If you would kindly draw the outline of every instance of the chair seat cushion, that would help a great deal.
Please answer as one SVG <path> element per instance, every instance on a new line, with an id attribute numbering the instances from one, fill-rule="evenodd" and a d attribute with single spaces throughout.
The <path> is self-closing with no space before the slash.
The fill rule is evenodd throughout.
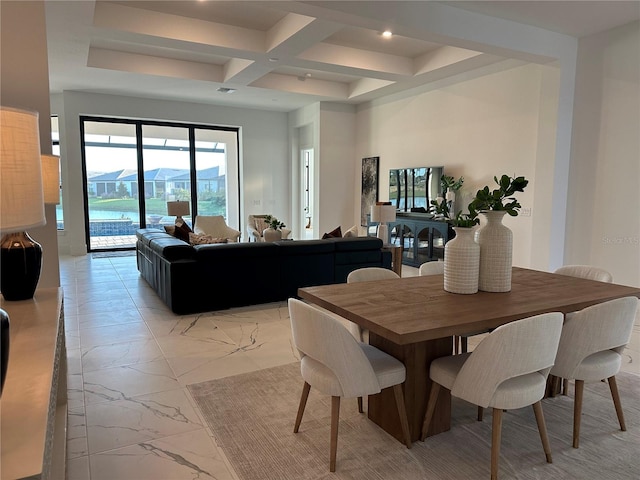
<path id="1" fill-rule="evenodd" d="M 546 387 L 546 378 L 538 372 L 534 372 L 528 374 L 509 379 L 500 384 L 496 390 L 492 399 L 488 405 L 483 405 L 483 407 L 489 407 L 501 409 L 513 409 L 520 408 L 534 404 L 543 398 Z"/>
<path id="2" fill-rule="evenodd" d="M 593 381 L 599 381 L 615 375 L 620 370 L 621 364 L 621 357 L 617 352 L 610 350 L 598 352 L 589 356 L 583 360 L 577 368 L 572 378 L 588 382 Z"/>
<path id="3" fill-rule="evenodd" d="M 444 357 L 439 358 L 432 361 L 429 374 L 431 379 L 445 388 L 451 390 L 458 374 L 465 362 L 469 357 L 471 353 L 463 353 L 463 354 Z"/>
<path id="4" fill-rule="evenodd" d="M 369 360 L 377 377 L 381 389 L 387 388 L 391 386 L 403 383 L 405 381 L 406 371 L 404 364 L 390 355 L 368 344 L 358 343 Z"/>

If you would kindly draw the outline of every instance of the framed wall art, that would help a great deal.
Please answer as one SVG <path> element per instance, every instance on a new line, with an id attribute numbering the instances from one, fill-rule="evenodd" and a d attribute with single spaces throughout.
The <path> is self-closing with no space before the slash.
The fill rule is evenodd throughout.
<path id="1" fill-rule="evenodd" d="M 362 159 L 362 178 L 361 201 L 361 226 L 367 226 L 367 214 L 370 213 L 370 207 L 376 203 L 378 199 L 379 165 L 379 157 L 368 157 Z"/>

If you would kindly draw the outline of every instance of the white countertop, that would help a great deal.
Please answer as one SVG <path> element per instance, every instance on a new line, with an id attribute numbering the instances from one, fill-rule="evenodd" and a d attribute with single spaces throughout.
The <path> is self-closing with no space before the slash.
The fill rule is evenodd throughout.
<path id="1" fill-rule="evenodd" d="M 1 416 L 0 431 L 1 439 L 1 479 L 15 479 L 33 476 L 46 478 L 52 454 L 53 434 L 56 405 L 61 399 L 57 397 L 59 375 L 66 375 L 66 351 L 64 347 L 64 322 L 60 314 L 63 296 L 62 288 L 50 288 L 37 291 L 33 299 L 21 301 L 9 301 L 1 300 L 0 305 L 10 316 L 10 345 L 7 375 L 0 402 Z"/>

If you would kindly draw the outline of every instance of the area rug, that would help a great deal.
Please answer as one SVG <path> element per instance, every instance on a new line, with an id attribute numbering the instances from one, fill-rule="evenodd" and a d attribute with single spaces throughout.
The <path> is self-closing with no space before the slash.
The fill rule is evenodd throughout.
<path id="1" fill-rule="evenodd" d="M 491 414 L 486 412 L 484 422 L 476 422 L 476 407 L 454 399 L 451 430 L 415 443 L 410 451 L 358 412 L 356 399 L 345 399 L 341 403 L 336 474 L 329 473 L 330 398 L 312 390 L 298 435 L 293 433 L 293 426 L 303 383 L 296 363 L 187 386 L 209 427 L 240 479 L 314 480 L 319 479 L 465 479 L 490 478 Z M 571 448 L 573 396 L 561 396 L 543 400 L 543 406 L 554 463 L 546 464 L 532 408 L 509 411 L 503 417 L 500 469 L 500 479 L 638 479 L 640 467 L 640 376 L 622 373 L 617 376 L 628 431 L 620 432 L 607 384 L 599 382 L 585 385 L 580 449 Z"/>

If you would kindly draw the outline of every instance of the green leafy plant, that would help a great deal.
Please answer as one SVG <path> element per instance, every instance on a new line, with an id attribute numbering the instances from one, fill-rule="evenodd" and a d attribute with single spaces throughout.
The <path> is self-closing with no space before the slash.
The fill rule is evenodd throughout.
<path id="1" fill-rule="evenodd" d="M 447 201 L 443 197 L 440 201 L 436 200 L 432 200 L 430 203 L 432 207 L 429 209 L 437 214 L 449 218 L 449 209 Z"/>
<path id="2" fill-rule="evenodd" d="M 468 213 L 470 214 L 462 214 L 462 211 L 458 211 L 455 218 L 448 219 L 447 222 L 451 224 L 453 227 L 470 228 L 478 224 L 479 224 L 479 219 L 476 214 Z"/>
<path id="3" fill-rule="evenodd" d="M 265 221 L 269 226 L 271 229 L 276 230 L 283 228 L 287 227 L 286 226 L 283 222 L 281 222 L 275 217 L 271 215 L 266 215 L 265 217 Z"/>
<path id="4" fill-rule="evenodd" d="M 455 181 L 453 176 L 442 175 L 440 180 L 443 192 L 443 194 L 450 190 L 455 192 L 459 190 L 462 186 L 465 178 L 461 177 Z"/>
<path id="5" fill-rule="evenodd" d="M 515 177 L 510 177 L 506 175 L 502 175 L 499 181 L 497 177 L 493 179 L 499 187 L 491 191 L 487 185 L 482 189 L 478 190 L 474 199 L 469 205 L 469 209 L 470 215 L 477 216 L 477 213 L 484 211 L 504 211 L 511 216 L 517 216 L 521 206 L 513 195 L 517 192 L 522 192 L 529 182 L 523 176 Z"/>

